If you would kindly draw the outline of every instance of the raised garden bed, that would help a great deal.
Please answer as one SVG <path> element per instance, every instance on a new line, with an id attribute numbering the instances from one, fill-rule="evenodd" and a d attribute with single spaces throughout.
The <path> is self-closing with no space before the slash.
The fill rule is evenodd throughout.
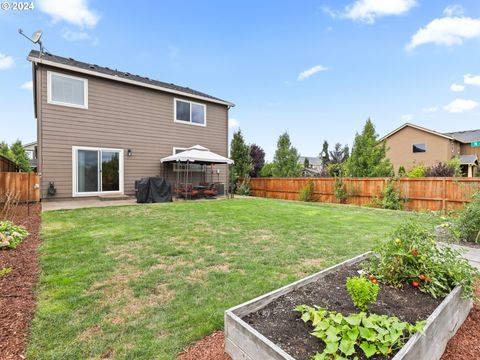
<path id="1" fill-rule="evenodd" d="M 293 309 L 297 304 L 316 305 L 346 314 L 358 312 L 345 288 L 345 280 L 347 276 L 356 275 L 362 261 L 369 257 L 372 253 L 366 253 L 250 301 L 226 311 L 225 316 L 225 350 L 234 360 L 247 359 L 254 360 L 273 359 L 310 360 L 317 352 L 321 352 L 324 346 L 322 341 L 310 335 L 312 327 L 304 323 Z M 413 323 L 419 320 L 427 319 L 423 335 L 419 334 L 412 336 L 402 349 L 388 358 L 392 359 L 440 359 L 447 343 L 464 321 L 472 306 L 472 301 L 461 298 L 463 288 L 457 287 L 444 299 L 435 299 L 408 286 L 396 290 L 382 285 L 377 302 L 368 310 L 374 313 L 396 316 L 401 320 Z M 384 359 L 387 357 L 376 355 L 370 359 Z"/>

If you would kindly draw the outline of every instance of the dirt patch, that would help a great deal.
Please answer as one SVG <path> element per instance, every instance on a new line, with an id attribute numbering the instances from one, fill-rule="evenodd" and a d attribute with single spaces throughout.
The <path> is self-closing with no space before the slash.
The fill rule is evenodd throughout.
<path id="1" fill-rule="evenodd" d="M 30 205 L 30 215 L 28 215 L 27 206 L 23 205 L 18 206 L 14 214 L 15 223 L 25 226 L 30 234 L 16 249 L 0 250 L 0 268 L 11 267 L 12 271 L 5 276 L 0 277 L 0 358 L 4 360 L 24 358 L 29 325 L 33 315 L 35 304 L 34 289 L 38 279 L 38 247 L 40 243 L 39 235 L 41 206 L 38 204 Z"/>
<path id="2" fill-rule="evenodd" d="M 230 356 L 224 352 L 224 336 L 223 332 L 219 331 L 206 337 L 194 344 L 188 348 L 178 356 L 177 360 L 231 360 Z"/>
<path id="3" fill-rule="evenodd" d="M 230 272 L 230 268 L 229 264 L 218 264 L 216 265 L 208 266 L 203 268 L 197 269 L 195 269 L 186 276 L 186 279 L 192 282 L 200 281 L 204 283 L 207 279 L 209 273 L 212 272 L 223 272 L 225 273 Z"/>
<path id="4" fill-rule="evenodd" d="M 339 312 L 346 315 L 358 312 L 345 288 L 346 277 L 358 275 L 356 267 L 350 266 L 341 268 L 336 272 L 329 274 L 319 281 L 312 283 L 279 298 L 260 310 L 247 316 L 242 319 L 298 360 L 309 360 L 318 352 L 323 352 L 324 346 L 322 341 L 310 335 L 313 328 L 302 321 L 298 313 L 293 311 L 294 307 L 302 304 L 315 305 Z M 377 301 L 369 310 L 373 313 L 396 316 L 402 320 L 414 323 L 419 320 L 425 320 L 440 303 L 442 299 L 434 299 L 430 296 L 420 292 L 409 286 L 396 289 L 382 285 Z M 377 356 L 370 359 L 380 359 L 385 358 Z"/>

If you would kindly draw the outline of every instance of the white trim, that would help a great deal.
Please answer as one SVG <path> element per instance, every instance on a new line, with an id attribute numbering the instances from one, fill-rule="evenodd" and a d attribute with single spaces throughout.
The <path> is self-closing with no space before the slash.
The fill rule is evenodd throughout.
<path id="1" fill-rule="evenodd" d="M 47 71 L 47 103 L 50 104 L 64 106 L 84 109 L 88 109 L 88 79 L 73 76 L 51 71 Z M 51 88 L 52 84 L 52 78 L 51 80 L 52 75 L 68 78 L 76 80 L 83 81 L 84 85 L 84 105 L 81 105 L 56 101 L 52 100 L 52 92 Z"/>
<path id="2" fill-rule="evenodd" d="M 72 146 L 72 197 L 94 196 L 106 194 L 124 194 L 124 149 L 106 148 L 98 147 L 76 146 Z M 119 191 L 108 191 L 86 192 L 78 192 L 77 189 L 78 184 L 77 181 L 77 167 L 78 169 L 77 158 L 78 150 L 106 151 L 117 152 L 119 153 Z M 101 176 L 98 177 L 99 184 L 101 180 Z"/>
<path id="3" fill-rule="evenodd" d="M 112 80 L 131 84 L 143 87 L 159 90 L 166 92 L 180 95 L 192 98 L 203 100 L 207 102 L 217 103 L 231 107 L 235 107 L 235 104 L 230 102 L 215 99 L 199 95 L 192 94 L 185 92 L 171 89 L 160 86 L 144 83 L 129 79 L 122 78 L 117 76 L 100 73 L 96 71 L 89 70 L 69 65 L 59 63 L 36 57 L 28 56 L 27 59 L 32 62 L 46 65 L 59 68 L 64 69 L 75 72 L 108 79 Z"/>
<path id="4" fill-rule="evenodd" d="M 207 108 L 206 104 L 191 101 L 180 98 L 174 98 L 174 123 L 178 123 L 190 125 L 206 127 L 207 123 Z M 176 113 L 177 105 L 176 107 L 177 101 L 185 102 L 190 104 L 190 122 L 186 121 L 180 120 L 177 119 L 177 111 Z M 197 123 L 193 123 L 192 120 L 192 104 L 203 106 L 204 110 L 204 122 L 203 124 Z"/>
<path id="5" fill-rule="evenodd" d="M 442 134 L 429 129 L 425 128 L 410 123 L 406 123 L 384 136 L 380 139 L 379 138 L 379 142 L 384 140 L 408 126 L 425 132 L 442 137 L 446 138 L 450 140 L 454 140 L 459 141 L 454 138 L 447 135 Z"/>

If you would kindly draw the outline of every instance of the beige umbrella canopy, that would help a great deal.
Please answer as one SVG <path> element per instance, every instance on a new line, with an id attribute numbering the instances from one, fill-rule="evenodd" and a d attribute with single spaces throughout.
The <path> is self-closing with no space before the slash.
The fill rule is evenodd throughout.
<path id="1" fill-rule="evenodd" d="M 161 159 L 161 163 L 176 162 L 184 162 L 204 164 L 232 164 L 235 162 L 230 159 L 210 151 L 210 150 L 200 145 L 195 145 L 177 154 L 172 155 Z"/>

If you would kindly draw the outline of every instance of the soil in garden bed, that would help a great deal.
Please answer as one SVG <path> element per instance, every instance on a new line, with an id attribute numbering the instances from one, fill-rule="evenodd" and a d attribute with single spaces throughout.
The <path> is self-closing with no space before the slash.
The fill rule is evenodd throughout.
<path id="1" fill-rule="evenodd" d="M 37 282 L 38 268 L 38 257 L 37 250 L 40 243 L 39 235 L 41 204 L 30 205 L 30 217 L 26 205 L 17 206 L 11 218 L 16 224 L 25 226 L 30 234 L 16 249 L 0 250 L 0 268 L 11 267 L 12 271 L 6 275 L 0 277 L 0 359 L 4 360 L 24 358 L 28 330 L 30 321 L 32 317 L 35 304 L 34 292 L 33 290 Z"/>
<path id="2" fill-rule="evenodd" d="M 311 325 L 303 322 L 300 318 L 300 314 L 292 310 L 298 305 L 306 304 L 311 306 L 315 305 L 347 315 L 360 312 L 355 307 L 345 287 L 346 277 L 358 275 L 359 264 L 351 266 L 345 266 L 319 280 L 278 298 L 262 309 L 243 318 L 243 320 L 249 324 L 292 356 L 298 360 L 309 360 L 318 352 L 323 352 L 325 343 L 309 334 L 314 329 Z M 397 317 L 401 320 L 413 323 L 420 320 L 426 320 L 443 299 L 435 299 L 429 295 L 420 292 L 409 285 L 396 289 L 382 285 L 376 303 L 370 307 L 369 312 Z M 378 355 L 369 359 L 388 359 L 388 357 Z M 364 359 L 358 352 L 359 358 Z"/>

